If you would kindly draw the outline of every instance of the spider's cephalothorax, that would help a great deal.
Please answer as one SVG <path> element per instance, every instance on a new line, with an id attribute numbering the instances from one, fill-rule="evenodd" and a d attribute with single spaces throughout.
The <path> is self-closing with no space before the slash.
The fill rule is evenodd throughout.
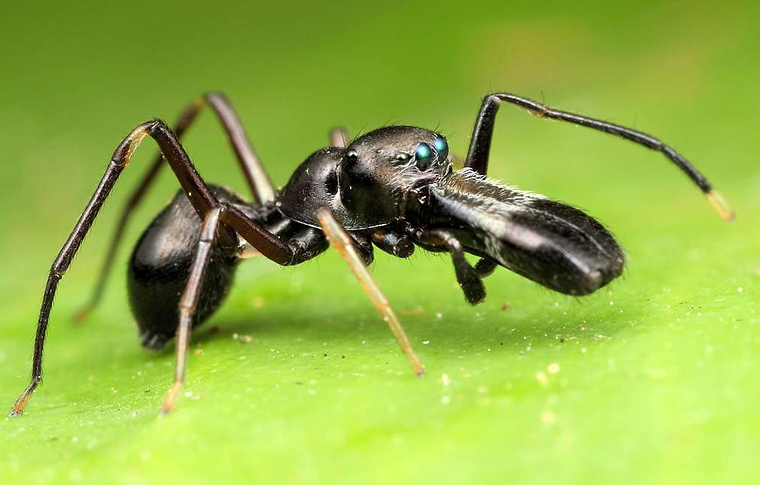
<path id="1" fill-rule="evenodd" d="M 445 137 L 434 132 L 420 128 L 405 126 L 389 126 L 370 132 L 358 138 L 345 148 L 333 147 L 315 152 L 297 169 L 277 199 L 278 208 L 291 219 L 320 228 L 316 212 L 319 207 L 326 206 L 346 230 L 355 231 L 387 226 L 403 220 L 408 196 L 413 189 L 435 182 L 453 170 Z"/>
<path id="2" fill-rule="evenodd" d="M 233 108 L 221 94 L 209 93 L 186 108 L 173 130 L 158 119 L 139 124 L 118 146 L 97 189 L 50 270 L 38 323 L 30 384 L 14 403 L 12 415 L 21 415 L 42 377 L 42 356 L 49 316 L 56 289 L 104 202 L 138 145 L 148 136 L 155 140 L 161 150 L 123 211 L 91 301 L 77 315 L 81 319 L 98 303 L 126 224 L 161 167 L 167 162 L 183 189 L 149 226 L 135 248 L 130 263 L 128 285 L 131 306 L 145 347 L 158 348 L 177 335 L 175 381 L 165 399 L 162 412 L 171 410 L 185 378 L 186 358 L 191 329 L 216 311 L 229 289 L 238 261 L 259 254 L 281 265 L 296 265 L 316 256 L 332 244 L 345 259 L 380 312 L 419 376 L 424 370 L 390 305 L 365 268 L 373 259 L 373 246 L 401 258 L 410 256 L 416 247 L 451 254 L 457 280 L 468 302 L 475 305 L 486 297 L 482 279 L 500 265 L 555 291 L 571 295 L 587 295 L 620 276 L 626 258 L 613 237 L 599 222 L 574 207 L 486 179 L 486 174 L 495 118 L 501 102 L 520 106 L 541 117 L 577 124 L 627 139 L 662 153 L 694 181 L 727 221 L 734 214 L 702 174 L 672 148 L 648 134 L 603 121 L 549 108 L 529 99 L 505 93 L 488 94 L 482 101 L 463 169 L 454 172 L 448 142 L 442 134 L 411 126 L 390 126 L 371 131 L 347 144 L 344 130 L 331 131 L 331 146 L 314 152 L 299 166 L 281 192 L 275 190 L 248 140 Z M 255 200 L 249 203 L 226 189 L 205 183 L 178 140 L 205 104 L 210 106 L 223 124 Z M 465 257 L 466 252 L 480 258 L 473 267 Z"/>

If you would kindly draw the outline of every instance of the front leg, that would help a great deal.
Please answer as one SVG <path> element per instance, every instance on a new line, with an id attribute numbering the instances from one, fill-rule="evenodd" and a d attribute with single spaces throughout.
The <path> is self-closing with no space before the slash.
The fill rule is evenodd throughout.
<path id="1" fill-rule="evenodd" d="M 475 124 L 465 165 L 481 175 L 485 175 L 487 171 L 490 148 L 496 117 L 500 104 L 504 102 L 524 108 L 541 118 L 552 119 L 583 126 L 629 140 L 647 148 L 661 152 L 676 165 L 702 190 L 724 220 L 733 220 L 733 212 L 721 194 L 714 190 L 708 180 L 684 157 L 671 147 L 655 137 L 633 129 L 601 120 L 551 108 L 532 100 L 509 93 L 492 93 L 484 98 Z"/>

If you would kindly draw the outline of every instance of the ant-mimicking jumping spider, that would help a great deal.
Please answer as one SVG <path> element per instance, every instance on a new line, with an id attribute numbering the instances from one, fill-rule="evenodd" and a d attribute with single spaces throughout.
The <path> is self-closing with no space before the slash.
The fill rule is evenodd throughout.
<path id="1" fill-rule="evenodd" d="M 366 133 L 347 144 L 345 131 L 331 131 L 331 146 L 314 152 L 299 166 L 283 189 L 276 191 L 255 153 L 233 108 L 222 94 L 208 93 L 185 109 L 173 130 L 158 118 L 138 125 L 116 148 L 104 176 L 50 270 L 37 326 L 30 384 L 14 403 L 12 415 L 22 414 L 32 394 L 41 381 L 43 347 L 54 295 L 59 283 L 118 178 L 145 136 L 153 137 L 161 150 L 123 209 L 91 300 L 76 316 L 81 320 L 98 303 L 127 222 L 166 160 L 181 185 L 181 190 L 144 232 L 132 254 L 128 274 L 129 298 L 144 347 L 159 349 L 176 334 L 176 366 L 174 383 L 165 398 L 161 412 L 170 412 L 185 378 L 186 358 L 191 329 L 203 322 L 218 308 L 228 291 L 239 260 L 259 254 L 283 266 L 300 264 L 319 255 L 332 243 L 350 267 L 385 320 L 419 376 L 425 372 L 392 308 L 365 268 L 373 259 L 373 246 L 402 259 L 410 256 L 417 245 L 428 251 L 451 253 L 457 280 L 470 304 L 479 303 L 486 297 L 482 279 L 500 265 L 552 290 L 571 295 L 588 295 L 620 275 L 625 261 L 623 250 L 602 224 L 576 208 L 485 178 L 496 114 L 501 103 L 515 104 L 543 118 L 568 122 L 612 134 L 662 153 L 691 177 L 725 220 L 734 217 L 730 207 L 702 174 L 670 146 L 645 133 L 611 123 L 554 109 L 523 97 L 505 93 L 488 94 L 482 101 L 463 168 L 455 172 L 446 137 L 433 131 L 411 126 L 388 126 Z M 223 187 L 205 183 L 178 140 L 205 105 L 211 106 L 222 124 L 256 201 L 250 203 Z M 465 258 L 465 252 L 481 258 L 473 267 Z"/>

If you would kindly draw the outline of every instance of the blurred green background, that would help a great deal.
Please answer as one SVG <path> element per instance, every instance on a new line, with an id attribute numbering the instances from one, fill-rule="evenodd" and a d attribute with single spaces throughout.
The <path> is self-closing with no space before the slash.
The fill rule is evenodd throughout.
<path id="1" fill-rule="evenodd" d="M 759 358 L 760 188 L 757 87 L 760 83 L 758 9 L 753 2 L 439 2 L 127 2 L 4 2 L 0 6 L 0 403 L 6 410 L 28 381 L 34 327 L 47 270 L 96 185 L 116 144 L 137 123 L 158 116 L 172 121 L 187 102 L 205 90 L 222 90 L 230 96 L 274 181 L 280 185 L 309 153 L 325 144 L 328 128 L 341 124 L 354 133 L 394 122 L 436 128 L 448 135 L 454 150 L 463 155 L 481 96 L 492 90 L 510 91 L 657 134 L 689 157 L 733 203 L 738 220 L 724 224 L 685 177 L 660 155 L 598 133 L 537 119 L 513 108 L 501 109 L 491 160 L 492 176 L 579 206 L 610 225 L 631 258 L 624 277 L 591 297 L 576 299 L 554 294 L 502 269 L 486 280 L 490 298 L 478 308 L 468 308 L 458 290 L 449 259 L 420 253 L 407 262 L 379 255 L 371 271 L 396 307 L 429 374 L 419 380 L 340 259 L 331 253 L 300 267 L 283 269 L 262 259 L 244 263 L 227 303 L 194 338 L 187 386 L 174 414 L 157 421 L 157 411 L 172 374 L 172 347 L 157 355 L 139 347 L 125 294 L 124 271 L 128 250 L 147 223 L 176 189 L 176 182 L 165 172 L 133 223 L 102 306 L 79 328 L 68 317 L 87 299 L 119 209 L 155 150 L 147 141 L 122 178 L 63 282 L 52 315 L 45 363 L 46 379 L 22 418 L 0 420 L 0 480 L 4 483 L 202 483 L 214 482 L 444 483 L 696 483 L 753 481 L 760 474 Z M 246 191 L 219 125 L 206 112 L 184 141 L 204 177 Z"/>

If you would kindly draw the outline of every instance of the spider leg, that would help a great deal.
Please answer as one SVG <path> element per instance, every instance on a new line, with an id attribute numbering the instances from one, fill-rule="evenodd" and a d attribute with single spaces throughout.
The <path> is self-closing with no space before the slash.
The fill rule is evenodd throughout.
<path id="1" fill-rule="evenodd" d="M 497 113 L 501 102 L 513 104 L 528 110 L 538 117 L 563 121 L 587 127 L 617 136 L 662 153 L 685 173 L 703 192 L 724 220 L 733 220 L 733 212 L 728 204 L 719 193 L 713 189 L 711 183 L 684 157 L 671 147 L 655 137 L 633 129 L 601 120 L 551 108 L 532 100 L 509 93 L 492 93 L 484 98 L 476 121 L 465 165 L 480 174 L 485 175 L 487 170 L 490 147 Z"/>
<path id="2" fill-rule="evenodd" d="M 486 295 L 485 289 L 482 281 L 478 266 L 487 266 L 485 270 L 494 270 L 490 266 L 490 259 L 481 259 L 487 263 L 478 264 L 474 269 L 466 259 L 463 246 L 458 239 L 448 232 L 443 230 L 431 230 L 422 234 L 421 239 L 423 243 L 435 246 L 445 246 L 451 254 L 457 280 L 464 293 L 466 300 L 472 305 L 482 302 Z"/>
<path id="3" fill-rule="evenodd" d="M 487 257 L 482 257 L 476 264 L 474 268 L 475 272 L 482 278 L 486 277 L 492 274 L 498 265 L 496 261 L 492 259 Z"/>
<path id="4" fill-rule="evenodd" d="M 350 237 L 326 207 L 321 207 L 317 212 L 317 217 L 324 232 L 331 244 L 341 255 L 345 261 L 350 267 L 379 312 L 383 315 L 383 319 L 389 327 L 401 348 L 407 355 L 416 374 L 420 376 L 424 374 L 424 366 L 412 349 L 411 344 L 405 332 L 387 299 L 369 274 L 354 246 Z"/>
<path id="5" fill-rule="evenodd" d="M 274 199 L 274 188 L 246 135 L 243 127 L 234 109 L 222 93 L 206 93 L 189 104 L 181 114 L 174 126 L 174 132 L 179 140 L 196 119 L 201 110 L 207 105 L 211 107 L 225 130 L 252 194 L 259 202 L 263 203 Z M 82 322 L 101 300 L 105 286 L 126 228 L 132 215 L 139 205 L 164 164 L 161 153 L 159 153 L 149 167 L 123 207 L 114 231 L 96 283 L 91 298 L 72 316 L 75 322 Z"/>
<path id="6" fill-rule="evenodd" d="M 275 189 L 268 175 L 253 148 L 246 133 L 242 123 L 232 105 L 222 93 L 212 93 L 204 94 L 202 99 L 212 108 L 227 134 L 249 187 L 256 201 L 262 204 L 274 201 L 275 195 Z"/>
<path id="7" fill-rule="evenodd" d="M 400 258 L 409 258 L 414 252 L 415 246 L 412 240 L 405 234 L 384 228 L 373 230 L 370 237 L 373 243 L 387 253 Z"/>
<path id="8" fill-rule="evenodd" d="M 348 133 L 346 129 L 337 127 L 330 130 L 329 134 L 331 146 L 342 148 L 346 147 L 349 140 Z"/>
<path id="9" fill-rule="evenodd" d="M 172 410 L 176 398 L 184 382 L 186 369 L 187 354 L 192 326 L 192 320 L 195 313 L 203 278 L 215 239 L 221 215 L 225 210 L 225 206 L 218 206 L 207 213 L 202 224 L 200 239 L 198 243 L 196 255 L 185 289 L 179 304 L 179 322 L 176 339 L 176 362 L 174 383 L 166 395 L 162 408 L 162 414 L 166 414 Z"/>
<path id="10" fill-rule="evenodd" d="M 219 202 L 198 173 L 175 135 L 163 121 L 153 120 L 138 125 L 117 147 L 99 184 L 69 237 L 53 263 L 47 280 L 36 331 L 31 378 L 30 383 L 14 403 L 12 416 L 22 414 L 33 392 L 42 380 L 42 360 L 44 343 L 54 296 L 59 283 L 75 256 L 101 208 L 123 170 L 128 165 L 135 150 L 146 136 L 152 137 L 158 145 L 164 158 L 170 166 L 196 212 L 203 218 L 210 211 L 219 207 Z M 230 221 L 230 226 L 243 228 L 241 235 L 262 254 L 280 264 L 289 264 L 294 258 L 293 251 L 276 237 L 238 211 L 229 210 L 226 215 L 232 212 L 243 219 L 243 223 L 233 217 Z M 237 248 L 237 235 L 225 224 L 219 234 L 220 242 L 226 247 Z"/>

